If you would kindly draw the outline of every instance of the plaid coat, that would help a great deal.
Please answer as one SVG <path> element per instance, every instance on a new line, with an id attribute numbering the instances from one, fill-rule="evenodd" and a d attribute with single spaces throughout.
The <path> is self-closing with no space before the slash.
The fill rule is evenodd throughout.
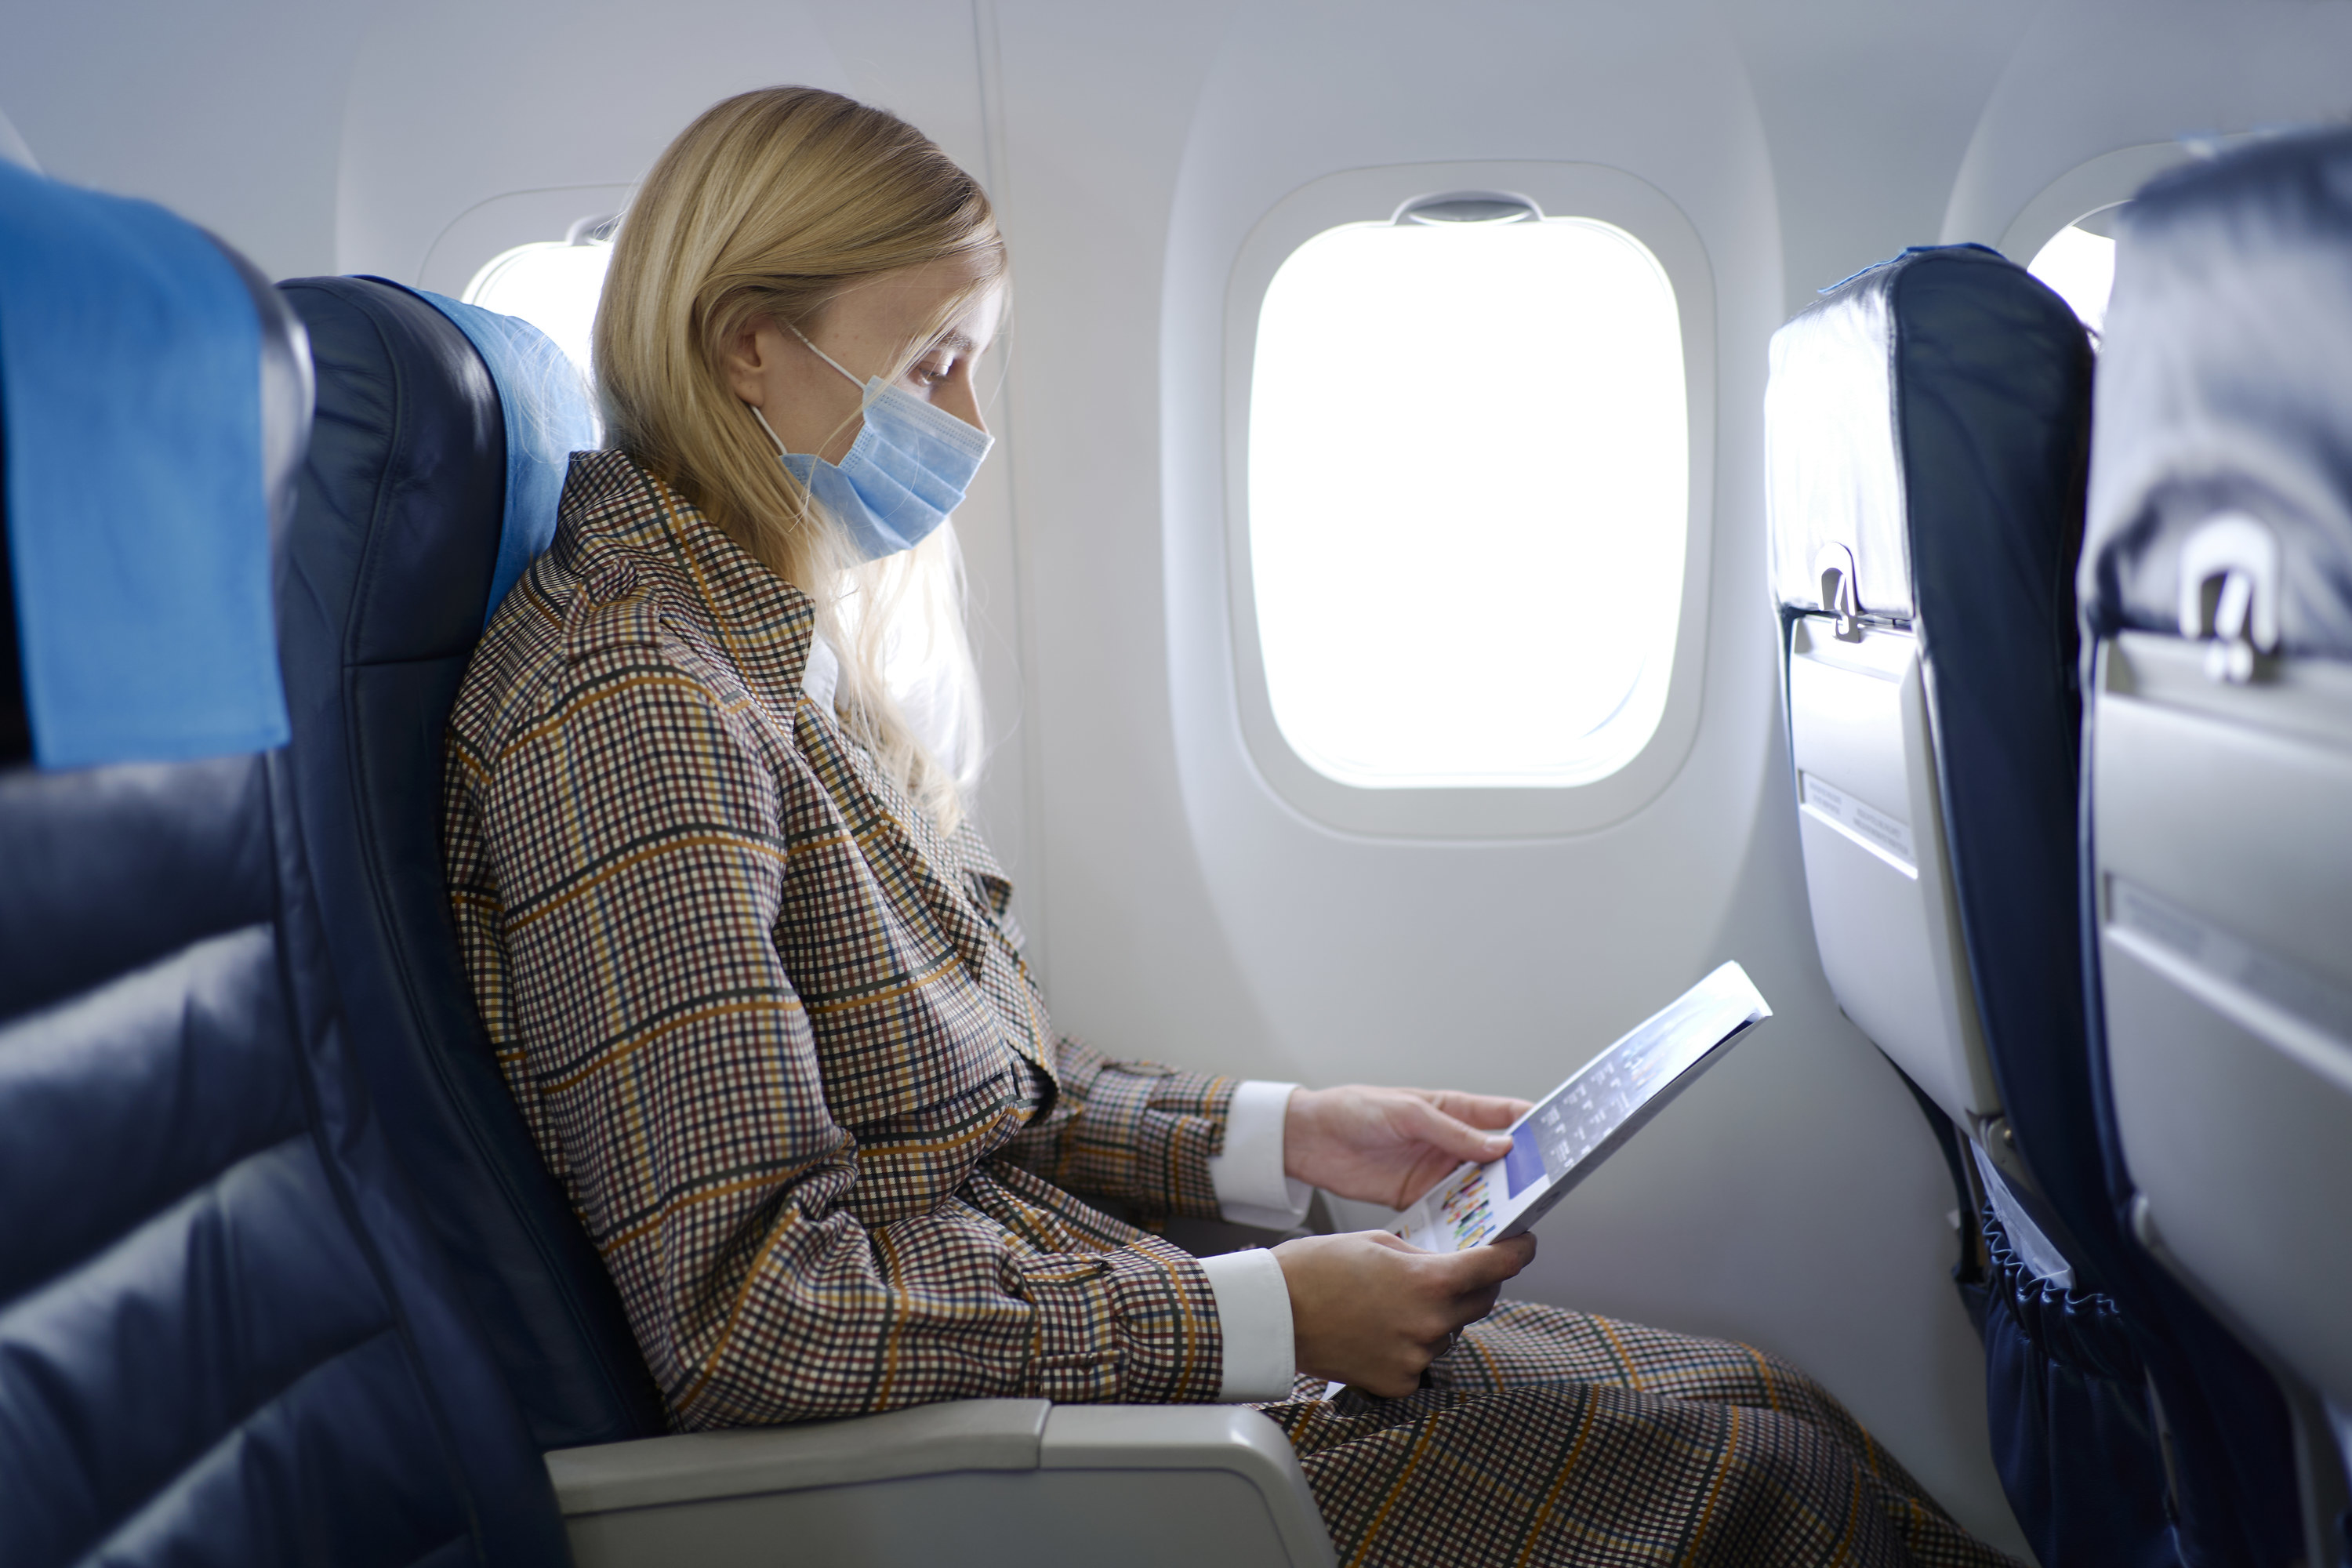
<path id="1" fill-rule="evenodd" d="M 812 606 L 624 456 L 575 454 L 557 539 L 493 616 L 450 721 L 444 853 L 467 968 L 509 1083 L 608 1264 L 677 1424 L 688 1429 L 843 1415 L 957 1397 L 1013 1394 L 1071 1401 L 1206 1401 L 1221 1385 L 1221 1333 L 1208 1281 L 1193 1258 L 1070 1196 L 1070 1185 L 1158 1214 L 1216 1215 L 1206 1161 L 1221 1145 L 1232 1082 L 1105 1058 L 1054 1032 L 1022 960 L 1004 879 L 970 829 L 942 837 L 800 688 L 813 628 Z M 1318 1379 L 1264 1409 L 1288 1433 L 1348 1568 L 1458 1568 L 1466 1564 L 1995 1564 L 1817 1383 L 1760 1352 L 1528 1303 L 1504 1303 L 1402 1400 L 1326 1399 Z"/>
<path id="2" fill-rule="evenodd" d="M 530 567 L 490 621 L 450 720 L 443 843 L 453 910 L 475 996 L 511 1089 L 606 1262 L 677 1425 L 695 1428 L 837 1415 L 965 1396 L 1023 1395 L 1076 1402 L 1213 1399 L 1221 1383 L 1221 1332 L 1207 1278 L 1191 1256 L 1069 1195 L 1071 1184 L 1155 1214 L 1216 1215 L 1206 1160 L 1220 1148 L 1232 1081 L 1106 1058 L 1054 1031 L 1022 958 L 1005 879 L 971 828 L 942 837 L 801 688 L 814 627 L 812 605 L 625 456 L 576 454 L 554 546 Z"/>

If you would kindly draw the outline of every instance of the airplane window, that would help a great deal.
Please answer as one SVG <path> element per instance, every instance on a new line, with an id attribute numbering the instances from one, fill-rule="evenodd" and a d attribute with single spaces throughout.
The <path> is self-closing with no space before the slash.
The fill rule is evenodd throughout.
<path id="1" fill-rule="evenodd" d="M 526 320 L 547 334 L 585 375 L 589 374 L 591 329 L 612 252 L 608 220 L 584 220 L 566 240 L 528 243 L 502 252 L 480 268 L 463 293 L 463 301 Z"/>
<path id="2" fill-rule="evenodd" d="M 1679 313 L 1672 282 L 1649 248 L 1609 223 L 1512 211 L 1500 219 L 1350 224 L 1317 234 L 1285 260 L 1264 295 L 1252 373 L 1247 479 L 1248 537 L 1259 636 L 1273 717 L 1292 750 L 1326 777 L 1360 788 L 1565 787 L 1605 778 L 1641 752 L 1664 714 L 1679 617 L 1688 509 L 1688 421 Z"/>
<path id="3" fill-rule="evenodd" d="M 2093 333 L 2101 332 L 2114 279 L 2116 249 L 2112 221 L 2120 205 L 2108 207 L 2064 227 L 2042 247 L 2030 264 L 2029 270 L 2065 300 Z"/>

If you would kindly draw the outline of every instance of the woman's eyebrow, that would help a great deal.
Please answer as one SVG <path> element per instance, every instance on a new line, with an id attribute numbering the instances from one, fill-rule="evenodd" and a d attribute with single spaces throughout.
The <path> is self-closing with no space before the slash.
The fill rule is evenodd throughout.
<path id="1" fill-rule="evenodd" d="M 976 353 L 978 349 L 977 342 L 968 333 L 959 328 L 944 333 L 932 343 L 933 350 L 947 349 L 961 353 Z"/>

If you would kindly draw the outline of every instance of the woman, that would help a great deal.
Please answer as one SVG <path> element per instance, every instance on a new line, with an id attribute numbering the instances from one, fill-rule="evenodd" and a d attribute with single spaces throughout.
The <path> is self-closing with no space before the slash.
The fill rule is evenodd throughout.
<path id="1" fill-rule="evenodd" d="M 913 551 L 956 504 L 988 446 L 971 374 L 1003 306 L 1005 253 L 981 189 L 909 126 L 834 94 L 782 88 L 718 104 L 663 154 L 626 216 L 594 333 L 612 449 L 575 458 L 556 541 L 497 611 L 451 722 L 446 857 L 470 978 L 511 1088 L 612 1270 L 676 1424 L 688 1429 L 793 1420 L 985 1394 L 1090 1401 L 1260 1400 L 1295 1441 L 1345 1561 L 1357 1562 L 1990 1562 L 1816 1384 L 1759 1353 L 1495 1298 L 1534 1252 L 1532 1238 L 1440 1257 L 1373 1232 L 1199 1260 L 1074 1194 L 1157 1215 L 1296 1219 L 1307 1184 L 1400 1206 L 1461 1160 L 1494 1158 L 1521 1101 L 1359 1087 L 1311 1092 L 1113 1061 L 1055 1032 L 1023 962 L 1006 882 L 961 810 L 960 785 L 896 704 L 880 669 Z"/>

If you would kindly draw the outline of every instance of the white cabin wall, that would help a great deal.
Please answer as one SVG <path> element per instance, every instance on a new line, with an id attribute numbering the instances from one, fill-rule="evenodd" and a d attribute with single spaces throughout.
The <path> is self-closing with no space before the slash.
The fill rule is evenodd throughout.
<path id="1" fill-rule="evenodd" d="M 342 133 L 337 229 L 340 269 L 414 280 L 422 274 L 427 250 L 448 225 L 479 202 L 533 188 L 628 186 L 639 178 L 669 140 L 709 103 L 733 92 L 785 79 L 845 90 L 848 80 L 811 9 L 788 0 L 694 0 L 691 4 L 647 5 L 630 0 L 421 0 L 378 10 L 352 78 Z"/>
<path id="2" fill-rule="evenodd" d="M 1748 67 L 1780 190 L 1786 274 L 1786 315 L 1810 303 L 1815 291 L 1913 245 L 1935 243 L 1947 195 L 1990 90 L 2044 0 L 1987 0 L 1960 13 L 1948 7 L 1889 5 L 1879 0 L 1809 0 L 1804 5 L 1723 5 L 1721 11 Z"/>
<path id="3" fill-rule="evenodd" d="M 63 180 L 156 200 L 225 238 L 275 279 L 335 271 L 333 220 L 338 147 L 345 87 L 371 7 L 362 0 L 219 0 L 198 6 L 169 0 L 78 0 L 72 4 L 14 3 L 0 26 L 0 104 L 46 172 Z"/>
<path id="4" fill-rule="evenodd" d="M 2192 136 L 2226 135 L 2352 118 L 2352 0 L 2247 0 L 2224 5 L 2204 0 L 2063 0 L 2044 9 L 2025 31 L 1987 98 L 1951 191 L 1941 230 L 1945 238 L 1997 244 L 2011 221 L 2045 187 L 2084 163 L 2122 149 Z"/>
<path id="5" fill-rule="evenodd" d="M 1110 23 L 1042 1 L 1001 6 L 1022 264 L 1054 267 L 1062 321 L 1045 343 L 1034 320 L 1015 371 L 1024 415 L 1022 516 L 1045 566 L 1032 584 L 1055 1004 L 1063 1022 L 1115 1047 L 1258 1076 L 1432 1082 L 1535 1095 L 1722 958 L 1740 958 L 1781 1011 L 1772 1028 L 1701 1083 L 1554 1217 L 1519 1294 L 1760 1343 L 1820 1374 L 1971 1526 L 2015 1541 L 1984 1452 L 1980 1357 L 1950 1287 L 1949 1183 L 1917 1111 L 1889 1068 L 1833 1008 L 1811 942 L 1777 714 L 1772 619 L 1762 584 L 1760 418 L 1764 342 L 1785 314 L 1784 229 L 1768 136 L 1738 40 L 1711 6 L 1259 5 L 1234 13 L 1213 55 L 1203 16 Z M 1677 203 L 1705 241 L 1715 275 L 1718 377 L 1711 596 L 1700 732 L 1682 772 L 1652 806 L 1607 831 L 1544 842 L 1431 845 L 1343 836 L 1301 819 L 1257 777 L 1235 724 L 1225 591 L 1221 348 L 1227 270 L 1251 225 L 1292 188 L 1344 167 L 1484 158 L 1605 163 L 1641 176 Z M 1081 62 L 1132 58 L 1200 73 L 1191 105 Z M 1949 112 L 1935 153 L 1946 182 L 1971 128 L 1973 103 Z M 1476 519 L 1432 519 L 1432 549 L 1477 552 Z M 1158 426 L 1144 427 L 1128 367 L 1157 364 Z M 1157 342 L 1143 340 L 1132 291 L 1149 285 L 1162 300 Z M 1501 455 L 1428 451 L 1401 460 L 1475 464 Z M 1360 363 L 1333 374 L 1380 374 L 1377 322 Z"/>

